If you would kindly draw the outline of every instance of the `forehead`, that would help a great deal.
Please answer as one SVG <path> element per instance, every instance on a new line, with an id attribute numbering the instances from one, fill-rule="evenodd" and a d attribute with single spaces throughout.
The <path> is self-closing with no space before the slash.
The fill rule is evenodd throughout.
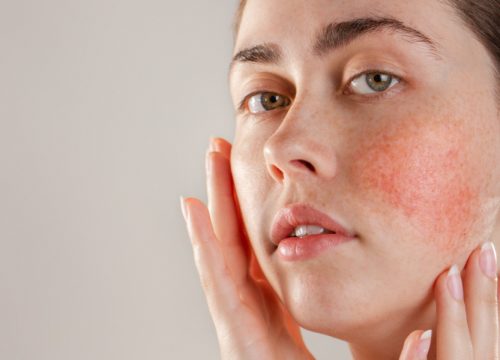
<path id="1" fill-rule="evenodd" d="M 445 30 L 454 24 L 454 13 L 450 7 L 446 6 L 439 0 L 400 1 L 400 0 L 301 0 L 248 0 L 241 19 L 240 27 L 234 50 L 250 46 L 257 43 L 278 42 L 285 48 L 297 48 L 301 47 L 305 50 L 320 30 L 329 23 L 346 21 L 354 18 L 371 17 L 389 17 L 394 18 L 411 27 L 421 29 L 438 43 L 445 40 Z"/>

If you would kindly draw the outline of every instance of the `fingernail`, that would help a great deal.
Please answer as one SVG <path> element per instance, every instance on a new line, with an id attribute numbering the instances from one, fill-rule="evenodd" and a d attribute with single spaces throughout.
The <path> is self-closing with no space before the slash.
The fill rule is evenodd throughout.
<path id="1" fill-rule="evenodd" d="M 482 244 L 481 249 L 480 255 L 479 262 L 481 269 L 486 276 L 490 278 L 495 279 L 497 275 L 497 260 L 495 248 L 492 242 L 489 241 Z"/>
<path id="2" fill-rule="evenodd" d="M 211 136 L 209 142 L 209 152 L 214 152 L 218 151 L 217 148 L 216 141 L 216 137 Z"/>
<path id="3" fill-rule="evenodd" d="M 417 348 L 417 353 L 418 359 L 426 359 L 427 356 L 430 348 L 432 335 L 432 330 L 431 329 L 424 331 L 421 335 L 419 340 L 419 344 Z"/>
<path id="4" fill-rule="evenodd" d="M 183 196 L 180 196 L 180 201 L 182 213 L 185 220 L 187 223 L 187 214 L 185 205 L 185 201 Z"/>
<path id="5" fill-rule="evenodd" d="M 210 155 L 212 151 L 209 147 L 205 155 L 205 166 L 206 174 L 209 175 L 211 174 L 210 157 Z"/>
<path id="6" fill-rule="evenodd" d="M 463 288 L 460 273 L 457 265 L 453 265 L 449 270 L 448 272 L 447 279 L 447 283 L 448 289 L 453 298 L 458 301 L 463 300 Z"/>

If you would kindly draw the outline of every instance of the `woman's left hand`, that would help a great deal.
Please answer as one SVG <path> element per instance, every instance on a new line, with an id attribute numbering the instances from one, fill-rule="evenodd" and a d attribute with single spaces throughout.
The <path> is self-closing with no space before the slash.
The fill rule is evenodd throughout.
<path id="1" fill-rule="evenodd" d="M 436 281 L 434 291 L 436 301 L 437 319 L 436 334 L 431 339 L 435 342 L 436 360 L 499 360 L 498 280 L 497 275 L 496 254 L 494 248 L 487 243 L 481 252 L 481 246 L 474 250 L 469 257 L 462 276 L 456 267 L 452 267 L 439 275 Z M 425 332 L 417 329 L 406 338 L 399 360 L 413 360 L 428 359 L 427 351 L 430 344 L 431 338 L 421 340 L 420 336 Z"/>

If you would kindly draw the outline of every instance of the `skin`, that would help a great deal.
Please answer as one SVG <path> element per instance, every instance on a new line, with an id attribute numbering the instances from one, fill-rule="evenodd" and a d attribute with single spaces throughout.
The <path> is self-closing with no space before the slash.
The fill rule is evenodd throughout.
<path id="1" fill-rule="evenodd" d="M 363 146 L 356 155 L 355 170 L 360 187 L 373 196 L 380 194 L 384 201 L 406 218 L 409 224 L 431 242 L 439 254 L 446 254 L 452 251 L 457 253 L 468 239 L 465 235 L 473 228 L 472 220 L 479 217 L 477 210 L 481 204 L 480 199 L 480 188 L 463 172 L 473 168 L 472 164 L 467 164 L 466 154 L 464 150 L 468 140 L 465 129 L 451 128 L 447 126 L 439 126 L 423 124 L 415 127 L 398 129 L 395 134 L 383 134 L 376 138 L 371 145 Z"/>
<path id="2" fill-rule="evenodd" d="M 195 258 L 219 336 L 223 357 L 273 353 L 288 358 L 311 358 L 298 333 L 298 326 L 347 341 L 355 359 L 413 359 L 421 329 L 434 329 L 429 359 L 479 359 L 488 354 L 497 359 L 498 335 L 497 280 L 485 277 L 479 266 L 479 246 L 487 239 L 500 246 L 500 123 L 491 59 L 484 48 L 450 9 L 437 1 L 402 2 L 398 1 L 249 0 L 244 12 L 234 51 L 267 42 L 278 43 L 285 54 L 282 64 L 237 63 L 230 72 L 230 86 L 235 108 L 250 92 L 271 91 L 292 100 L 288 106 L 262 114 L 251 114 L 247 106 L 236 114 L 236 130 L 233 146 L 221 139 L 214 140 L 207 158 L 210 215 L 197 199 L 186 200 L 186 218 L 195 249 Z M 295 202 L 307 203 L 324 212 L 357 234 L 357 239 L 306 261 L 286 262 L 279 258 L 269 237 L 273 217 L 280 208 Z M 392 17 L 419 29 L 439 45 L 439 57 L 432 55 L 420 44 L 410 43 L 401 36 L 387 31 L 368 34 L 320 58 L 311 51 L 313 37 L 329 22 L 373 15 Z M 347 92 L 348 80 L 364 70 L 376 68 L 395 73 L 402 81 L 388 90 L 385 97 L 376 98 Z M 457 301 L 449 296 L 446 272 L 455 263 L 462 272 L 465 300 Z M 247 325 L 242 336 L 236 321 Z M 229 315 L 228 309 L 246 309 Z"/>

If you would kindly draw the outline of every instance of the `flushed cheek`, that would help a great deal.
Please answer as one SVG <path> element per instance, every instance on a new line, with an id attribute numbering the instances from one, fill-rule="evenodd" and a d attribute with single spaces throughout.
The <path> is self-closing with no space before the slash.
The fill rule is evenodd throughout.
<path id="1" fill-rule="evenodd" d="M 375 136 L 373 141 L 364 143 L 355 157 L 353 178 L 359 180 L 358 187 L 372 198 L 380 199 L 405 217 L 424 238 L 426 242 L 433 243 L 436 248 L 449 252 L 461 246 L 474 221 L 479 196 L 477 188 L 471 180 L 474 172 L 467 152 L 468 146 L 464 130 L 454 124 L 436 124 L 428 126 L 395 129 L 389 133 Z M 384 216 L 390 216 L 389 212 Z"/>

